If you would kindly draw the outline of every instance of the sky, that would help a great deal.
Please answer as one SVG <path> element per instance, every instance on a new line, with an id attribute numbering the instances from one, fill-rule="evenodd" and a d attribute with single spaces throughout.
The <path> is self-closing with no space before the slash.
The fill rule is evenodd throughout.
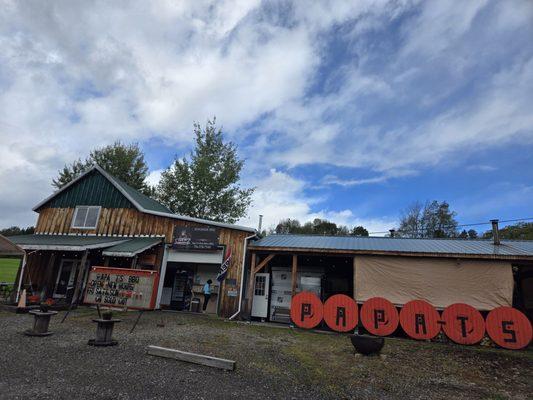
<path id="1" fill-rule="evenodd" d="M 256 188 L 251 209 L 239 223 L 256 228 L 259 214 L 264 215 L 264 227 L 274 226 L 281 218 L 296 218 L 303 222 L 319 217 L 350 226 L 362 225 L 373 233 L 395 228 L 403 210 L 415 201 L 448 201 L 460 224 L 533 217 L 533 1 L 512 1 L 268 1 L 29 1 L 0 0 L 0 227 L 34 225 L 37 215 L 30 209 L 53 191 L 51 181 L 63 165 L 117 140 L 140 143 L 150 169 L 149 182 L 154 183 L 174 158 L 189 155 L 193 142 L 192 125 L 215 116 L 227 139 L 238 145 L 239 156 L 246 161 L 241 185 Z"/>

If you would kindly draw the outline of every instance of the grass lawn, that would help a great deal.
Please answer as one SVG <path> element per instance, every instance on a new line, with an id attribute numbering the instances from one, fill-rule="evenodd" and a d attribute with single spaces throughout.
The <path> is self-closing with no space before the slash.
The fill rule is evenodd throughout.
<path id="1" fill-rule="evenodd" d="M 0 282 L 14 283 L 16 276 L 20 263 L 20 259 L 12 258 L 0 258 Z"/>

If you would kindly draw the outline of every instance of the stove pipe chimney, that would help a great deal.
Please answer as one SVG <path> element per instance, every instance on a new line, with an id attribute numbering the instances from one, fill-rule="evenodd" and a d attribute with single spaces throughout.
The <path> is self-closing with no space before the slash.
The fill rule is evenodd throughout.
<path id="1" fill-rule="evenodd" d="M 390 237 L 393 238 L 395 237 L 395 229 L 391 229 L 389 230 L 390 234 Z"/>
<path id="2" fill-rule="evenodd" d="M 499 230 L 498 224 L 499 220 L 498 219 L 494 219 L 490 221 L 492 223 L 493 239 L 493 244 L 496 245 L 500 245 Z"/>
<path id="3" fill-rule="evenodd" d="M 263 215 L 259 215 L 258 230 L 259 233 L 261 233 L 262 225 Z"/>

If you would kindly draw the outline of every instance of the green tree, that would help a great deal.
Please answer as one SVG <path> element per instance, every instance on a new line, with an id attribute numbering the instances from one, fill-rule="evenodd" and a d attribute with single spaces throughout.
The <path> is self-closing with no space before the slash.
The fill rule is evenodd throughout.
<path id="1" fill-rule="evenodd" d="M 419 202 L 415 202 L 405 209 L 400 220 L 400 226 L 397 231 L 401 237 L 422 238 L 436 238 L 457 237 L 457 222 L 455 219 L 456 213 L 450 210 L 449 204 L 445 201 L 441 202 L 434 200 L 423 205 Z"/>
<path id="2" fill-rule="evenodd" d="M 17 226 L 10 226 L 12 227 L 1 229 L 0 231 L 0 235 L 7 236 L 15 236 L 20 235 L 33 234 L 35 229 L 33 226 L 25 228 L 21 228 Z"/>
<path id="3" fill-rule="evenodd" d="M 208 120 L 204 130 L 198 123 L 194 123 L 195 147 L 190 155 L 190 160 L 176 158 L 172 165 L 162 173 L 161 179 L 156 189 L 157 199 L 176 213 L 194 217 L 223 222 L 233 223 L 245 215 L 250 204 L 253 188 L 243 189 L 239 184 L 240 174 L 245 162 L 237 157 L 237 147 L 232 142 L 224 143 L 222 130 L 216 127 L 216 119 Z"/>
<path id="4" fill-rule="evenodd" d="M 366 229 L 362 226 L 356 226 L 351 230 L 350 235 L 355 236 L 369 237 L 369 233 L 367 229 Z"/>
<path id="5" fill-rule="evenodd" d="M 52 185 L 57 188 L 61 188 L 88 170 L 94 165 L 97 164 L 112 175 L 118 178 L 132 187 L 141 191 L 146 194 L 150 195 L 152 190 L 145 181 L 148 174 L 148 167 L 144 159 L 144 155 L 137 143 L 126 145 L 117 140 L 114 144 L 92 150 L 87 158 L 83 162 L 80 158 L 69 165 L 65 165 L 59 173 L 58 177 L 52 181 Z"/>
<path id="6" fill-rule="evenodd" d="M 359 236 L 365 236 L 364 232 L 366 232 L 366 236 L 368 236 L 368 231 L 362 227 L 358 227 L 354 228 L 350 231 L 348 227 L 334 223 L 325 219 L 316 218 L 312 221 L 308 221 L 302 225 L 297 219 L 292 219 L 288 218 L 286 219 L 282 219 L 270 233 L 283 234 L 304 234 L 327 235 L 331 236 L 340 235 L 353 235 L 355 230 Z"/>
<path id="7" fill-rule="evenodd" d="M 499 233 L 500 239 L 521 240 L 533 240 L 533 223 L 520 222 L 513 225 L 510 225 L 499 229 Z M 485 239 L 491 239 L 493 235 L 492 230 L 489 230 L 484 233 L 482 237 Z"/>

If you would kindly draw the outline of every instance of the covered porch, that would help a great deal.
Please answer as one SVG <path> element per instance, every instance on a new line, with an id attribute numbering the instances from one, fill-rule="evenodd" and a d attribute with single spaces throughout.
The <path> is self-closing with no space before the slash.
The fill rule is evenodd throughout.
<path id="1" fill-rule="evenodd" d="M 28 305 L 45 302 L 54 307 L 60 308 L 74 304 L 80 304 L 83 300 L 83 295 L 90 267 L 95 266 L 104 266 L 120 268 L 146 269 L 159 271 L 163 254 L 162 238 L 154 237 L 141 237 L 133 238 L 102 236 L 61 235 L 37 235 L 14 236 L 13 241 L 26 252 L 26 258 L 19 269 L 15 283 L 17 286 L 15 300 L 17 302 L 23 290 L 26 289 Z"/>

